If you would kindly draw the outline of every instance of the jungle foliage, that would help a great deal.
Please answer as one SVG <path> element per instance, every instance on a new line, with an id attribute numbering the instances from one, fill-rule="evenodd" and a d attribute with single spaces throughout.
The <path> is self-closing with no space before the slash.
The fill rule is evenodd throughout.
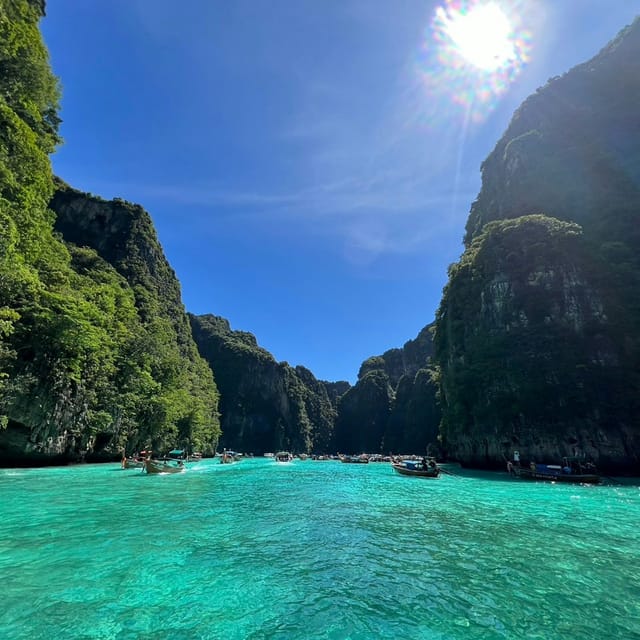
<path id="1" fill-rule="evenodd" d="M 24 0 L 0 0 L 0 413 L 6 430 L 24 433 L 22 451 L 3 445 L 0 431 L 0 455 L 7 464 L 26 454 L 45 457 L 54 454 L 70 460 L 92 455 L 114 456 L 123 447 L 151 446 L 162 448 L 189 441 L 196 447 L 211 447 L 220 432 L 217 411 L 218 394 L 211 372 L 197 354 L 179 298 L 179 286 L 162 255 L 149 221 L 139 215 L 124 223 L 146 225 L 146 232 L 129 234 L 136 244 L 127 246 L 117 262 L 109 252 L 97 250 L 119 242 L 103 228 L 100 248 L 95 245 L 83 218 L 68 216 L 65 231 L 73 228 L 72 239 L 63 239 L 54 226 L 56 217 L 50 206 L 55 187 L 48 156 L 60 142 L 58 131 L 59 84 L 50 69 L 47 52 L 37 27 L 44 3 Z M 148 256 L 153 255 L 164 272 L 148 273 Z M 132 205 L 104 203 L 103 207 L 128 207 Z"/>

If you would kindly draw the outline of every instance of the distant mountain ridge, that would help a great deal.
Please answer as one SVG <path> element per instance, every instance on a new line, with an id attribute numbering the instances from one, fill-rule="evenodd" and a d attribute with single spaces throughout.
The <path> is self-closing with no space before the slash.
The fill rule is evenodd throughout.
<path id="1" fill-rule="evenodd" d="M 373 356 L 364 361 L 360 367 L 357 383 L 339 398 L 337 408 L 335 443 L 337 449 L 347 453 L 363 452 L 388 453 L 425 453 L 428 447 L 435 452 L 437 445 L 440 414 L 436 399 L 436 388 L 431 369 L 431 358 L 433 354 L 432 326 L 428 325 L 420 331 L 415 339 L 407 341 L 403 347 L 388 350 L 380 356 Z"/>
<path id="2" fill-rule="evenodd" d="M 338 383 L 326 384 L 317 380 L 310 371 L 300 366 L 293 368 L 285 362 L 277 362 L 269 352 L 259 346 L 254 336 L 248 332 L 232 330 L 227 319 L 209 314 L 200 316 L 190 315 L 192 331 L 200 352 L 212 368 L 221 393 L 220 408 L 223 434 L 219 445 L 229 449 L 260 454 L 286 449 L 295 453 L 330 452 L 336 411 L 327 390 L 333 391 Z"/>

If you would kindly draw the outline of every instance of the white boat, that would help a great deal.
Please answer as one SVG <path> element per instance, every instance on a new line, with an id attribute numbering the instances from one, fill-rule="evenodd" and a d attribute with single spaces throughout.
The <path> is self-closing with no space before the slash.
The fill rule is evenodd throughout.
<path id="1" fill-rule="evenodd" d="M 286 451 L 279 451 L 279 452 L 275 454 L 275 460 L 279 463 L 289 463 L 293 460 L 293 456 L 290 452 Z"/>

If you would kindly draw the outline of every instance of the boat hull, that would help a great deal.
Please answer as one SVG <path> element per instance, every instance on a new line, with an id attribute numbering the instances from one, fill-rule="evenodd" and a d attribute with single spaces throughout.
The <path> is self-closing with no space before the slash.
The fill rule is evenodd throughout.
<path id="1" fill-rule="evenodd" d="M 391 464 L 394 471 L 401 475 L 417 477 L 430 478 L 438 478 L 440 474 L 440 469 L 437 467 L 433 469 L 411 469 L 401 464 Z"/>
<path id="2" fill-rule="evenodd" d="M 575 474 L 553 473 L 545 473 L 523 468 L 516 472 L 516 476 L 522 479 L 535 480 L 540 480 L 550 482 L 558 482 L 574 484 L 597 484 L 601 483 L 601 477 L 596 474 Z"/>
<path id="3" fill-rule="evenodd" d="M 144 460 L 126 459 L 122 464 L 122 468 L 127 469 L 140 469 L 144 467 Z"/>

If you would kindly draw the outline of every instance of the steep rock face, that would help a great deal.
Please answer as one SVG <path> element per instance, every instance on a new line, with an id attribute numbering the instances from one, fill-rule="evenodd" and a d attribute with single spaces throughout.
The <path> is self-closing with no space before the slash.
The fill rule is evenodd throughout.
<path id="1" fill-rule="evenodd" d="M 437 386 L 433 379 L 432 371 L 425 369 L 419 369 L 414 376 L 408 375 L 403 376 L 399 381 L 395 391 L 395 395 L 385 432 L 383 448 L 385 452 L 420 453 L 428 452 L 431 456 L 440 453 L 439 438 L 439 426 L 441 418 L 441 413 L 437 397 Z"/>
<path id="2" fill-rule="evenodd" d="M 640 53 L 640 17 L 591 60 L 554 79 L 527 99 L 516 112 L 504 135 L 482 165 L 482 188 L 471 209 L 465 241 L 468 245 L 488 221 L 540 213 L 583 225 L 586 238 L 598 237 L 603 231 L 609 240 L 630 241 L 636 246 L 640 238 L 640 225 L 635 224 L 640 203 L 640 160 L 638 152 L 640 133 L 637 122 L 637 106 L 640 102 L 640 84 L 638 80 Z"/>
<path id="3" fill-rule="evenodd" d="M 150 389 L 139 391 L 144 400 L 137 399 L 137 408 L 124 429 L 120 439 L 111 443 L 112 448 L 124 446 L 131 450 L 154 445 L 161 449 L 177 445 L 213 451 L 219 434 L 217 410 L 218 394 L 211 371 L 199 354 L 192 337 L 177 278 L 165 257 L 150 216 L 142 207 L 118 199 L 109 201 L 75 190 L 58 180 L 50 207 L 56 215 L 55 228 L 71 248 L 78 246 L 96 252 L 104 262 L 118 273 L 134 303 L 137 327 L 135 339 L 128 345 L 127 355 L 130 374 L 143 378 L 149 376 Z"/>
<path id="4" fill-rule="evenodd" d="M 360 368 L 357 383 L 339 398 L 336 428 L 336 444 L 338 449 L 347 453 L 367 452 L 424 452 L 427 447 L 436 444 L 440 414 L 436 401 L 436 386 L 427 370 L 433 351 L 431 326 L 426 326 L 414 340 L 408 340 L 402 348 L 390 349 L 380 356 L 374 356 L 364 361 Z"/>
<path id="5" fill-rule="evenodd" d="M 75 295 L 47 292 L 41 299 L 50 306 L 39 313 L 22 313 L 11 339 L 17 355 L 9 370 L 1 408 L 8 418 L 6 431 L 0 431 L 0 463 L 13 466 L 64 463 L 102 454 L 108 457 L 116 455 L 121 444 L 120 430 L 127 418 L 123 405 L 117 401 L 119 381 L 123 384 L 129 377 L 116 361 L 130 343 L 130 336 L 135 327 L 135 311 L 132 294 L 126 282 L 107 264 L 89 251 L 70 247 L 71 268 L 66 276 L 73 283 Z M 101 305 L 93 305 L 98 296 Z"/>
<path id="6" fill-rule="evenodd" d="M 190 355 L 194 354 L 194 344 L 190 337 L 189 325 L 181 298 L 180 286 L 175 273 L 169 264 L 158 241 L 151 217 L 141 206 L 118 199 L 107 201 L 99 197 L 79 191 L 57 179 L 55 192 L 49 206 L 56 214 L 55 227 L 67 242 L 92 248 L 108 263 L 112 265 L 136 290 L 137 302 L 141 312 L 149 315 L 162 314 L 170 319 L 178 336 L 181 349 Z"/>
<path id="7" fill-rule="evenodd" d="M 361 366 L 358 375 L 359 380 L 365 376 L 369 371 L 383 370 L 389 378 L 390 385 L 395 388 L 403 376 L 415 376 L 419 369 L 424 368 L 433 354 L 432 325 L 428 325 L 419 332 L 415 339 L 407 341 L 402 348 L 389 349 L 380 356 L 373 356 L 364 361 Z"/>
<path id="8" fill-rule="evenodd" d="M 326 452 L 332 437 L 335 412 L 328 397 L 324 383 L 315 379 L 312 373 L 303 367 L 292 368 L 286 363 L 278 363 L 269 352 L 258 346 L 254 336 L 246 332 L 232 330 L 225 319 L 212 315 L 190 316 L 192 331 L 200 352 L 213 369 L 221 394 L 220 408 L 223 434 L 219 444 L 230 449 L 259 454 L 282 449 L 298 452 Z"/>
<path id="9" fill-rule="evenodd" d="M 529 216 L 518 219 L 491 223 L 466 252 L 459 264 L 453 267 L 438 315 L 437 352 L 442 368 L 442 393 L 445 409 L 441 431 L 450 454 L 473 466 L 502 465 L 515 447 L 532 459 L 558 460 L 565 455 L 585 455 L 605 466 L 628 464 L 639 444 L 635 424 L 637 380 L 624 349 L 607 315 L 606 297 L 594 275 L 598 265 L 584 245 L 579 226 L 540 216 Z"/>
<path id="10" fill-rule="evenodd" d="M 55 227 L 62 235 L 66 244 L 53 239 L 47 253 L 63 257 L 45 277 L 59 279 L 40 295 L 36 312 L 20 310 L 21 319 L 11 337 L 17 357 L 9 370 L 5 396 L 0 399 L 8 427 L 0 433 L 0 463 L 11 465 L 55 464 L 68 461 L 116 459 L 125 450 L 153 447 L 161 451 L 179 445 L 212 452 L 220 431 L 217 410 L 218 395 L 211 371 L 198 354 L 182 304 L 179 285 L 158 244 L 150 217 L 140 207 L 121 201 L 108 202 L 61 185 L 49 204 L 56 216 Z"/>
<path id="11" fill-rule="evenodd" d="M 336 423 L 335 446 L 337 451 L 349 454 L 365 452 L 370 453 L 382 453 L 384 435 L 391 410 L 394 394 L 387 375 L 383 370 L 371 370 L 362 377 L 355 386 L 350 389 L 338 401 L 338 415 Z"/>
<path id="12" fill-rule="evenodd" d="M 451 455 L 472 466 L 500 466 L 516 447 L 528 459 L 554 461 L 567 454 L 593 458 L 603 470 L 637 472 L 640 468 L 640 129 L 637 125 L 637 105 L 640 98 L 640 20 L 636 20 L 594 59 L 553 80 L 520 106 L 504 136 L 482 166 L 482 190 L 472 208 L 467 227 L 467 248 L 459 263 L 453 266 L 437 318 L 436 341 L 443 409 L 442 436 Z"/>
<path id="13" fill-rule="evenodd" d="M 326 390 L 326 392 L 333 407 L 336 408 L 337 406 L 338 399 L 351 388 L 350 382 L 344 381 L 333 382 L 325 381 L 321 381 Z"/>

